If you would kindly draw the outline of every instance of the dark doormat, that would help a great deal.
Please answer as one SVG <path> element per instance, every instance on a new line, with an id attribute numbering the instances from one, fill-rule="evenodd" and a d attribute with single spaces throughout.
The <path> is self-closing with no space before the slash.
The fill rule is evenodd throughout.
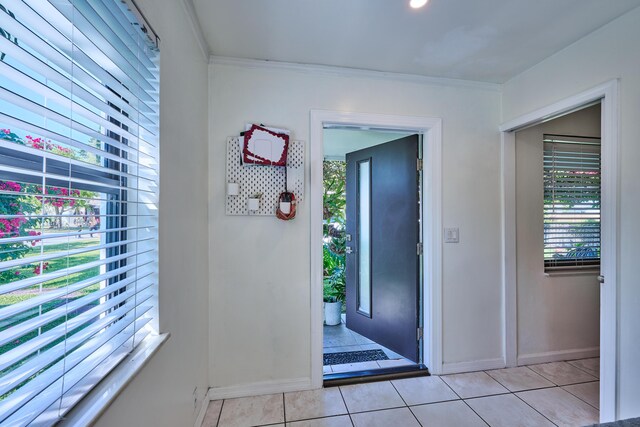
<path id="1" fill-rule="evenodd" d="M 381 360 L 388 360 L 388 357 L 383 350 L 378 349 L 374 350 L 354 351 L 348 352 L 326 353 L 323 354 L 324 365 L 332 365 L 352 363 Z"/>

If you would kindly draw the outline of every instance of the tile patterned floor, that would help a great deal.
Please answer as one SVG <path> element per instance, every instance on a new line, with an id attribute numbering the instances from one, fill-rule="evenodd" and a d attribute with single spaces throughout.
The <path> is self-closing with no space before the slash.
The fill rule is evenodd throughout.
<path id="1" fill-rule="evenodd" d="M 315 390 L 232 399 L 210 402 L 202 426 L 207 427 L 239 427 L 262 426 L 301 427 L 421 427 L 488 427 L 568 427 L 590 425 L 598 422 L 598 404 L 599 382 L 597 375 L 599 360 L 595 358 L 565 362 L 557 362 L 531 366 L 451 375 L 413 378 L 345 386 Z"/>
<path id="2" fill-rule="evenodd" d="M 323 367 L 324 374 L 355 371 L 376 369 L 408 365 L 412 365 L 413 362 L 361 335 L 346 328 L 346 324 L 342 323 L 340 325 L 330 326 L 323 325 L 323 348 L 325 353 L 329 353 L 355 351 L 380 349 L 384 351 L 389 358 L 389 360 L 353 363 L 349 364 L 327 365 Z"/>

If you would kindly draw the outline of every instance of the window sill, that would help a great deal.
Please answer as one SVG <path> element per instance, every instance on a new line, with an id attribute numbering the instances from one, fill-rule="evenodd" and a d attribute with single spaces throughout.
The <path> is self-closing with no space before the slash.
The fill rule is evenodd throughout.
<path id="1" fill-rule="evenodd" d="M 599 269 L 589 269 L 587 270 L 581 270 L 565 271 L 545 272 L 544 275 L 546 277 L 552 277 L 575 276 L 597 276 L 601 273 Z"/>
<path id="2" fill-rule="evenodd" d="M 67 413 L 57 426 L 86 426 L 94 424 L 110 405 L 158 351 L 171 335 L 167 333 L 148 337 L 129 355 L 107 376 L 99 383 L 76 405 Z"/>

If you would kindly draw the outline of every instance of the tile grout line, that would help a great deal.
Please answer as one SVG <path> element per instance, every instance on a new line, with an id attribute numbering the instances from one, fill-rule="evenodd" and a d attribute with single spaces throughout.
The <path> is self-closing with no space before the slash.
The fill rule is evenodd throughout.
<path id="1" fill-rule="evenodd" d="M 537 390 L 559 387 L 559 386 L 532 370 L 530 369 L 528 370 L 539 376 L 545 380 L 550 382 L 552 384 L 549 386 L 543 386 L 530 388 L 526 388 L 521 390 L 517 390 L 513 391 L 507 387 L 507 385 L 502 383 L 500 380 L 490 375 L 488 371 L 483 371 L 488 375 L 494 380 L 507 389 L 509 393 L 514 394 L 519 392 Z M 521 366 L 526 368 L 528 366 Z M 508 368 L 501 368 L 504 369 L 510 369 Z"/>
<path id="2" fill-rule="evenodd" d="M 351 414 L 347 405 L 346 401 L 342 392 L 341 386 L 338 386 L 338 389 L 341 397 L 345 406 L 345 410 L 347 411 L 347 414 L 352 425 L 352 427 L 355 426 L 355 425 L 351 416 Z"/>
<path id="3" fill-rule="evenodd" d="M 373 409 L 360 411 L 355 411 L 353 412 L 349 411 L 348 406 L 346 411 L 350 414 L 359 414 L 376 412 L 386 410 L 393 409 L 397 409 L 405 407 L 409 407 L 405 405 L 406 406 L 394 406 L 386 408 Z M 384 381 L 376 381 L 378 382 L 367 383 L 365 384 L 370 384 L 386 382 Z M 350 385 L 347 386 L 354 386 L 361 385 L 363 384 L 354 384 Z M 347 406 L 345 400 L 345 407 Z M 340 389 L 341 393 L 342 395 L 342 389 L 341 391 Z M 343 386 L 338 386 L 341 387 Z M 344 401 L 344 396 L 343 399 Z"/>
<path id="4" fill-rule="evenodd" d="M 550 378 L 544 374 L 540 372 L 538 372 L 532 369 L 531 367 L 527 366 L 528 370 L 529 369 L 533 372 L 541 376 L 545 379 L 550 382 L 555 386 L 559 387 L 560 385 Z M 532 365 L 530 366 L 534 366 L 536 365 Z M 549 363 L 554 363 L 552 362 L 551 362 Z M 539 363 L 538 365 L 540 365 Z"/>
<path id="5" fill-rule="evenodd" d="M 445 385 L 446 386 L 458 397 L 458 400 L 463 400 L 459 394 L 442 378 L 444 376 L 437 376 Z"/>
<path id="6" fill-rule="evenodd" d="M 490 427 L 490 424 L 479 414 L 471 407 L 465 399 L 462 399 L 462 402 L 485 423 L 487 427 Z M 489 396 L 485 396 L 483 397 L 487 397 Z"/>
<path id="7" fill-rule="evenodd" d="M 513 395 L 537 413 L 539 414 L 544 418 L 548 420 L 549 422 L 555 426 L 559 426 L 541 412 L 539 411 L 519 396 L 515 393 L 513 393 Z M 538 390 L 542 390 L 540 389 L 534 389 L 530 390 L 523 390 L 519 392 L 522 392 Z M 554 387 L 547 387 L 546 389 L 558 388 L 560 387 L 556 386 Z"/>
<path id="8" fill-rule="evenodd" d="M 393 381 L 389 381 L 392 386 L 396 392 L 400 397 L 404 403 L 405 405 L 409 410 L 411 414 L 421 427 L 423 427 L 421 422 L 420 422 L 416 416 L 410 408 L 406 401 L 402 395 L 393 383 Z"/>
<path id="9" fill-rule="evenodd" d="M 599 375 L 597 378 L 594 374 L 595 371 L 592 371 L 586 368 L 583 368 L 579 366 L 573 365 L 575 364 L 570 363 L 570 361 L 566 361 L 566 363 L 570 364 L 570 365 L 579 370 L 590 375 L 599 380 Z M 576 359 L 579 360 L 584 360 L 582 359 Z"/>
<path id="10" fill-rule="evenodd" d="M 546 376 L 542 373 L 536 371 L 528 366 L 544 365 L 545 364 L 528 365 L 524 365 L 532 371 L 537 374 L 541 376 L 554 384 L 559 387 L 562 387 L 566 385 L 579 384 L 587 382 L 592 382 L 598 380 L 599 382 L 599 378 L 586 371 L 575 366 L 567 361 L 561 361 L 559 362 L 547 362 L 550 363 L 565 363 L 585 374 L 590 375 L 593 379 L 586 381 L 580 381 L 575 383 L 565 384 L 560 384 L 550 378 Z M 582 359 L 577 359 L 580 360 Z"/>
<path id="11" fill-rule="evenodd" d="M 561 389 L 572 395 L 574 395 L 568 391 L 563 389 L 563 386 L 556 384 L 553 380 L 534 370 L 530 367 L 535 365 L 521 365 L 526 368 L 533 373 L 545 379 L 554 385 L 550 387 L 543 387 L 535 388 L 520 390 L 516 392 L 511 392 L 514 396 L 520 400 L 528 406 L 533 410 L 538 413 L 544 418 L 548 420 L 553 425 L 558 426 L 554 422 L 523 399 L 515 393 L 539 390 L 551 389 L 556 388 Z M 563 362 L 568 363 L 572 366 L 574 366 L 567 361 Z M 578 396 L 574 396 L 577 398 L 582 401 Z M 593 407 L 588 402 L 584 402 L 586 403 Z M 495 377 L 494 379 L 499 382 Z M 590 382 L 596 382 L 594 381 L 587 381 Z M 583 384 L 581 383 L 574 383 L 577 384 Z M 574 385 L 572 384 L 566 384 L 569 385 Z"/>
<path id="12" fill-rule="evenodd" d="M 422 424 L 413 411 L 411 406 L 408 407 L 408 408 L 411 413 L 417 421 L 418 423 L 421 427 L 426 427 L 422 425 Z M 417 406 L 421 406 L 419 405 L 414 405 Z"/>
<path id="13" fill-rule="evenodd" d="M 285 425 L 285 427 L 287 422 L 286 413 L 286 406 L 285 397 L 285 393 L 282 393 L 283 411 L 283 422 Z"/>
<path id="14" fill-rule="evenodd" d="M 502 383 L 499 379 L 495 378 L 487 371 L 481 371 L 483 372 L 507 390 L 508 390 L 509 393 L 513 393 L 507 386 L 507 385 Z M 507 368 L 502 368 L 505 369 Z"/>
<path id="15" fill-rule="evenodd" d="M 576 383 L 560 384 L 548 377 L 543 374 L 536 371 L 530 368 L 530 366 L 536 366 L 534 365 L 522 365 L 527 368 L 534 373 L 540 376 L 553 384 L 553 387 L 563 387 L 565 386 L 577 384 L 581 384 L 589 382 L 600 381 L 595 376 L 593 380 L 574 382 Z M 551 387 L 541 387 L 537 389 L 552 388 L 552 387 Z M 548 362 L 551 363 L 557 363 L 555 362 Z M 583 371 L 582 371 L 580 372 L 587 373 Z M 529 391 L 527 390 L 521 390 L 524 391 Z M 567 362 L 565 361 L 565 363 L 569 363 Z M 580 368 L 575 368 L 578 369 Z"/>
<path id="16" fill-rule="evenodd" d="M 484 420 L 469 404 L 448 384 L 444 379 L 440 378 L 446 386 L 450 388 L 453 392 L 453 393 L 457 395 L 462 402 L 473 412 L 489 427 L 489 423 Z M 490 377 L 491 378 L 493 378 L 489 375 L 485 373 L 487 372 L 484 371 L 478 371 L 484 373 Z"/>
<path id="17" fill-rule="evenodd" d="M 577 384 L 568 384 L 570 385 L 559 387 L 561 388 L 568 393 L 597 410 L 598 410 L 599 413 L 599 408 L 596 407 L 579 396 L 574 393 L 573 393 L 570 391 L 565 389 L 564 387 L 575 385 L 585 384 L 589 384 L 587 383 L 579 383 Z M 598 381 L 592 381 L 589 383 L 598 382 L 599 384 L 599 379 Z"/>
<path id="18" fill-rule="evenodd" d="M 345 413 L 341 414 L 337 414 L 331 415 L 321 416 L 292 420 L 286 423 L 292 423 L 305 422 L 310 421 L 327 419 L 332 418 L 336 418 L 345 416 L 349 415 L 348 413 Z M 277 424 L 282 424 L 280 423 L 274 423 Z"/>
<path id="19" fill-rule="evenodd" d="M 216 426 L 214 427 L 218 427 L 220 426 L 220 422 L 222 414 L 222 412 L 224 405 L 226 401 L 226 399 L 223 399 L 222 402 L 220 410 L 216 424 Z"/>
<path id="20" fill-rule="evenodd" d="M 483 398 L 502 395 L 506 395 L 508 394 L 515 395 L 515 393 L 510 391 L 507 387 L 494 378 L 485 371 L 477 371 L 484 373 L 503 387 L 507 390 L 507 393 L 492 394 L 483 396 L 470 397 L 467 399 L 474 399 Z M 490 424 L 479 414 L 470 406 L 466 399 L 461 398 L 459 394 L 443 379 L 442 380 L 464 403 L 470 409 L 488 426 L 490 427 Z M 540 414 L 546 419 L 547 419 L 544 415 Z M 532 408 L 534 411 L 539 412 Z M 552 422 L 553 426 L 555 424 Z"/>
<path id="21" fill-rule="evenodd" d="M 397 389 L 393 383 L 392 381 L 388 381 L 393 388 L 401 399 L 406 407 L 410 406 L 406 403 L 406 402 L 404 398 L 401 394 Z"/>

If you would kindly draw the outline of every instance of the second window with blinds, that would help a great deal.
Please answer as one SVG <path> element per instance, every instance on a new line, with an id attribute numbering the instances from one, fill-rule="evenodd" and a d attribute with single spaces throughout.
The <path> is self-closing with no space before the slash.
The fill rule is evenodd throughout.
<path id="1" fill-rule="evenodd" d="M 595 138 L 549 135 L 544 135 L 544 267 L 546 272 L 599 270 L 600 264 L 601 159 L 600 138 Z"/>

